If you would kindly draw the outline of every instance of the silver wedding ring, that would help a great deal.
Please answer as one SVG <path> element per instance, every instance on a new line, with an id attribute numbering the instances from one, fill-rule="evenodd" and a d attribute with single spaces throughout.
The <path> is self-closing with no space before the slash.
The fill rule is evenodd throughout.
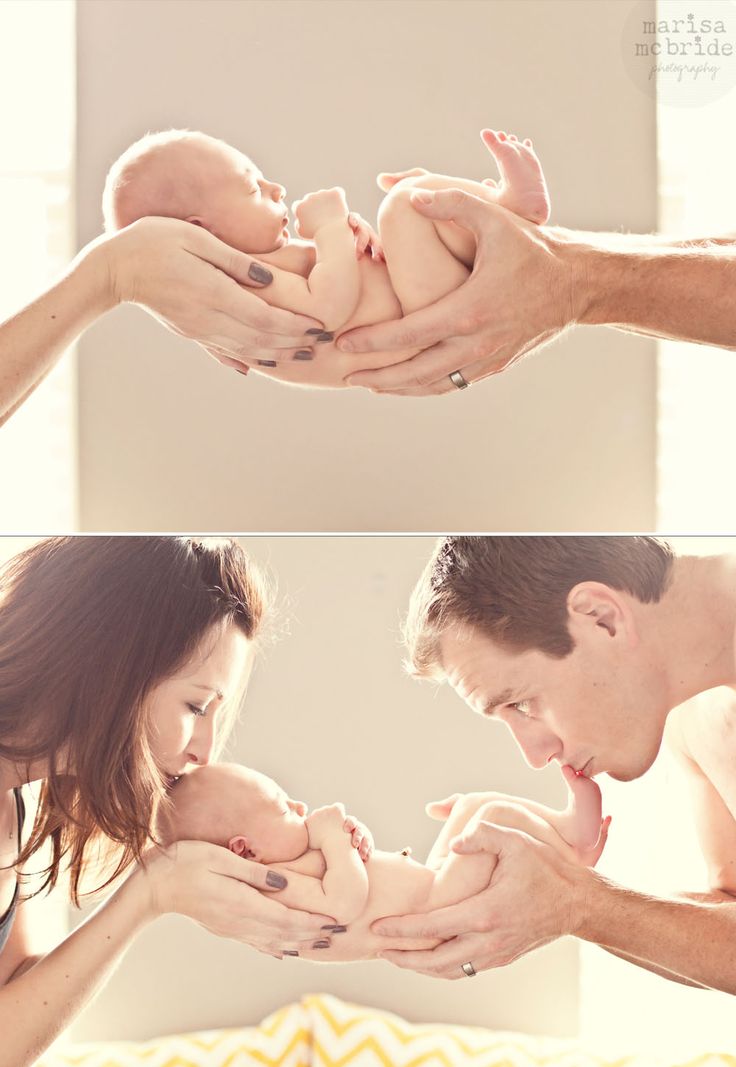
<path id="1" fill-rule="evenodd" d="M 464 377 L 460 370 L 456 370 L 448 375 L 452 383 L 459 389 L 466 389 L 470 384 Z"/>
<path id="2" fill-rule="evenodd" d="M 463 972 L 469 977 L 476 976 L 477 973 L 471 961 L 461 965 Z"/>

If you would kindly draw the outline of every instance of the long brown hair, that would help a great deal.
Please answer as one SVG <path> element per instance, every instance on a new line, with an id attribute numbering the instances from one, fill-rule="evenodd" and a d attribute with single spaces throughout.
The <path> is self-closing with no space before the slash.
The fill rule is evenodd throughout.
<path id="1" fill-rule="evenodd" d="M 17 860 L 18 867 L 50 840 L 52 857 L 43 871 L 43 888 L 55 886 L 63 864 L 69 868 L 72 900 L 79 903 L 80 881 L 87 859 L 112 846 L 117 863 L 101 889 L 141 857 L 142 850 L 153 840 L 154 817 L 166 783 L 151 754 L 147 705 L 150 692 L 191 658 L 212 630 L 233 623 L 251 641 L 257 636 L 267 604 L 266 580 L 233 540 L 161 537 L 84 537 L 46 538 L 12 558 L 0 572 L 0 757 L 22 767 L 42 758 L 49 764 L 31 837 Z M 238 708 L 232 708 L 216 739 L 220 749 Z"/>

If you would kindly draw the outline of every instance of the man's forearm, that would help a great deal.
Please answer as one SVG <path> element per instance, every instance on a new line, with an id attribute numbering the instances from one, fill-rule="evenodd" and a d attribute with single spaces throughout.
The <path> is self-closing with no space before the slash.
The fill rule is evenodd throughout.
<path id="1" fill-rule="evenodd" d="M 582 921 L 575 933 L 580 938 L 597 944 L 614 954 L 670 980 L 736 994 L 736 956 L 732 947 L 736 940 L 736 902 L 726 894 L 683 894 L 678 898 L 663 899 L 631 891 L 596 875 L 586 879 Z"/>
<path id="2" fill-rule="evenodd" d="M 567 266 L 573 289 L 572 303 L 575 320 L 578 324 L 605 325 L 658 337 L 736 349 L 736 243 L 726 237 L 701 242 L 669 240 L 629 235 L 578 235 L 571 231 L 555 230 L 549 232 L 562 261 Z"/>

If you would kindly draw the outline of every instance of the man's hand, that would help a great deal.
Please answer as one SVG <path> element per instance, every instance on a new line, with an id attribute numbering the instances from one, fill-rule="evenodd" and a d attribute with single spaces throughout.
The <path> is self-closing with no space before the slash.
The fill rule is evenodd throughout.
<path id="1" fill-rule="evenodd" d="M 565 327 L 575 321 L 576 286 L 564 252 L 565 245 L 547 230 L 470 194 L 456 190 L 429 191 L 417 189 L 411 196 L 412 205 L 422 214 L 433 219 L 450 220 L 471 231 L 477 239 L 477 250 L 472 275 L 462 286 L 437 303 L 399 320 L 351 330 L 339 339 L 338 348 L 352 352 L 422 349 L 416 356 L 380 370 L 356 372 L 347 379 L 350 385 L 362 386 L 376 392 L 410 396 L 437 395 L 457 390 L 448 375 L 459 369 L 470 384 L 506 369 L 528 352 L 558 335 Z"/>
<path id="2" fill-rule="evenodd" d="M 347 221 L 348 215 L 348 207 L 344 190 L 340 186 L 329 189 L 316 191 L 293 203 L 292 209 L 296 222 L 296 228 L 299 236 L 305 239 L 313 239 L 317 231 L 323 226 L 343 220 Z"/>
<path id="3" fill-rule="evenodd" d="M 574 934 L 579 927 L 587 880 L 596 877 L 588 869 L 565 860 L 551 847 L 518 830 L 500 828 L 481 821 L 453 843 L 453 851 L 466 854 L 484 852 L 497 856 L 498 860 L 488 888 L 460 903 L 422 915 L 385 918 L 373 924 L 373 932 L 401 938 L 440 939 L 444 942 L 431 951 L 385 950 L 380 956 L 399 966 L 432 976 L 452 979 L 463 978 L 462 963 L 471 962 L 476 971 L 505 965 L 534 949 L 567 934 Z"/>
<path id="4" fill-rule="evenodd" d="M 98 264 L 98 272 L 107 278 L 107 302 L 110 307 L 125 301 L 142 305 L 175 334 L 195 340 L 221 363 L 246 373 L 248 363 L 290 361 L 297 350 L 305 349 L 322 326 L 315 320 L 271 307 L 247 288 L 259 289 L 273 280 L 268 267 L 222 242 L 204 229 L 178 219 L 145 217 L 113 235 L 102 237 L 81 254 Z"/>

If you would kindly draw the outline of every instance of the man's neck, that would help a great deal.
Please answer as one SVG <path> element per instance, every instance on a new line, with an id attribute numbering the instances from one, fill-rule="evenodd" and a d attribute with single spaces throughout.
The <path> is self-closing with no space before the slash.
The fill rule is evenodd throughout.
<path id="1" fill-rule="evenodd" d="M 669 706 L 674 707 L 700 692 L 722 685 L 736 687 L 736 556 L 676 557 L 670 586 L 659 604 L 652 606 L 656 616 L 656 629 L 654 638 L 661 661 L 665 666 Z"/>

